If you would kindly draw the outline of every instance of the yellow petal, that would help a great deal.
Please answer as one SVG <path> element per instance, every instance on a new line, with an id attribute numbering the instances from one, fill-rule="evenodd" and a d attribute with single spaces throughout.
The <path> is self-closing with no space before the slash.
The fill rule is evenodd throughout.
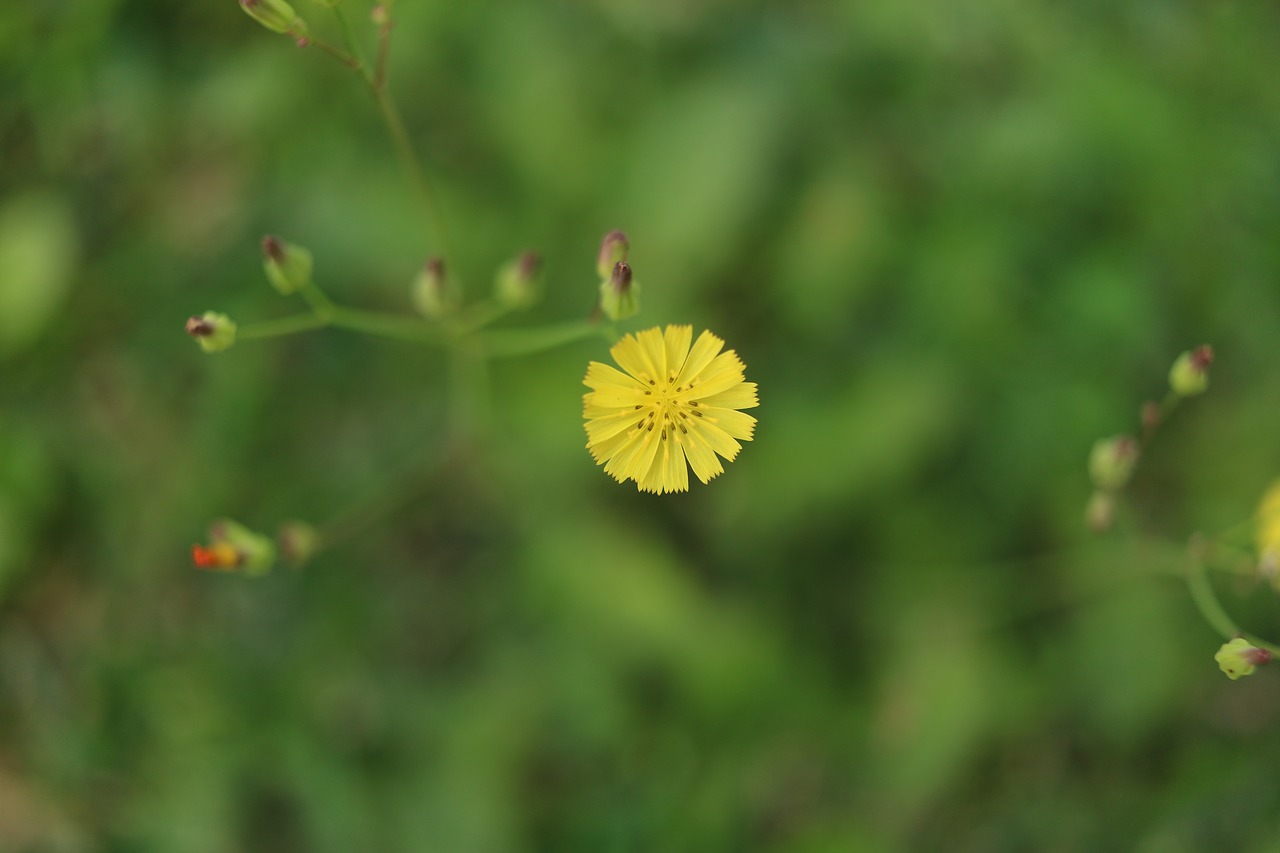
<path id="1" fill-rule="evenodd" d="M 693 379 L 713 360 L 723 347 L 724 341 L 705 330 L 693 345 L 691 350 L 682 367 L 676 385 L 686 385 Z"/>

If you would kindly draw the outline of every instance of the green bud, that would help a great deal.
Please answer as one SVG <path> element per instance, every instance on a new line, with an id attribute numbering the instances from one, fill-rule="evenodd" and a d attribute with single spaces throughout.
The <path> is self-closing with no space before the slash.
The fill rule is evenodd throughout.
<path id="1" fill-rule="evenodd" d="M 540 259 L 536 252 L 526 251 L 516 259 L 506 264 L 499 270 L 495 284 L 495 296 L 500 304 L 513 308 L 526 309 L 536 302 L 538 295 L 538 281 L 540 269 Z"/>
<path id="2" fill-rule="evenodd" d="M 602 282 L 600 290 L 600 307 L 605 316 L 614 321 L 626 319 L 639 313 L 639 283 L 634 281 L 630 266 L 624 261 L 617 262 L 609 279 Z"/>
<path id="3" fill-rule="evenodd" d="M 273 32 L 290 35 L 299 38 L 307 36 L 307 27 L 305 23 L 285 0 L 240 0 L 240 6 L 248 15 Z"/>
<path id="4" fill-rule="evenodd" d="M 602 282 L 609 280 L 617 264 L 628 260 L 629 242 L 625 233 L 619 230 L 614 230 L 607 233 L 602 240 L 598 254 L 597 269 Z"/>
<path id="5" fill-rule="evenodd" d="M 219 352 L 229 348 L 235 343 L 237 326 L 227 315 L 210 311 L 201 316 L 189 318 L 185 327 L 187 334 L 194 338 L 205 353 Z"/>
<path id="6" fill-rule="evenodd" d="M 1241 677 L 1251 675 L 1257 667 L 1270 661 L 1271 655 L 1268 650 L 1256 647 L 1243 638 L 1235 638 L 1221 647 L 1214 657 L 1220 668 L 1230 679 L 1235 680 Z"/>
<path id="7" fill-rule="evenodd" d="M 1099 440 L 1093 446 L 1089 461 L 1089 469 L 1091 480 L 1096 488 L 1103 491 L 1112 492 L 1118 491 L 1126 485 L 1136 465 L 1139 454 L 1139 444 L 1132 436 L 1123 435 Z"/>
<path id="8" fill-rule="evenodd" d="M 282 556 L 295 567 L 300 567 L 310 560 L 320 546 L 320 538 L 318 532 L 312 525 L 299 521 L 291 521 L 282 525 L 277 534 L 277 541 Z"/>
<path id="9" fill-rule="evenodd" d="M 416 309 L 425 317 L 436 319 L 450 315 L 457 309 L 460 300 L 456 290 L 446 276 L 443 261 L 437 257 L 427 261 L 413 281 L 411 296 Z"/>
<path id="10" fill-rule="evenodd" d="M 284 295 L 292 294 L 311 280 L 313 265 L 311 253 L 305 248 L 286 242 L 275 236 L 269 235 L 263 238 L 262 245 L 264 256 L 264 270 L 268 279 L 278 292 Z"/>
<path id="11" fill-rule="evenodd" d="M 1204 392 L 1208 387 L 1208 369 L 1212 362 L 1214 353 L 1211 346 L 1203 345 L 1191 351 L 1182 353 L 1175 361 L 1170 371 L 1169 378 L 1170 386 L 1174 392 L 1183 397 L 1195 396 Z"/>

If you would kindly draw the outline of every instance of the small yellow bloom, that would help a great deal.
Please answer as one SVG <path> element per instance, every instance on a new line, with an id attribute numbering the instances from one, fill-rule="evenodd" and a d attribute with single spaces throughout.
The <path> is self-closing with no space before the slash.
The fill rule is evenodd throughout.
<path id="1" fill-rule="evenodd" d="M 1259 557 L 1259 566 L 1261 573 L 1280 591 L 1280 479 L 1270 486 L 1263 496 L 1258 506 L 1256 525 L 1256 541 Z"/>
<path id="2" fill-rule="evenodd" d="M 610 351 L 624 372 L 599 362 L 590 362 L 584 384 L 593 390 L 583 396 L 589 452 L 618 481 L 634 480 L 641 491 L 659 493 L 688 491 L 688 466 L 703 484 L 724 471 L 717 455 L 732 462 L 741 448 L 739 441 L 752 440 L 756 419 L 738 410 L 758 406 L 757 384 L 744 381 L 744 364 L 733 350 L 723 351 L 724 341 L 705 330 L 692 345 L 692 326 L 674 325 L 625 335 Z"/>

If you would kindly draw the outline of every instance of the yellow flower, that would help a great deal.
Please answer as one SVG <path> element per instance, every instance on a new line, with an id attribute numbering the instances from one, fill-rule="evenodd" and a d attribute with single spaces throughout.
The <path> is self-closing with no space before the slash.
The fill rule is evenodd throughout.
<path id="1" fill-rule="evenodd" d="M 1280 481 L 1276 481 L 1265 492 L 1258 506 L 1256 526 L 1256 541 L 1259 557 L 1259 570 L 1280 592 Z"/>
<path id="2" fill-rule="evenodd" d="M 757 384 L 744 381 L 744 365 L 733 350 L 721 352 L 724 341 L 705 330 L 691 346 L 692 326 L 672 324 L 663 331 L 656 327 L 623 337 L 610 352 L 626 373 L 599 362 L 590 362 L 584 384 L 593 390 L 583 396 L 587 447 L 597 462 L 618 481 L 634 480 L 640 490 L 654 493 L 681 492 L 689 488 L 686 462 L 703 484 L 724 471 L 717 454 L 732 462 L 740 449 L 739 440 L 751 440 L 756 419 L 738 410 L 758 406 Z"/>

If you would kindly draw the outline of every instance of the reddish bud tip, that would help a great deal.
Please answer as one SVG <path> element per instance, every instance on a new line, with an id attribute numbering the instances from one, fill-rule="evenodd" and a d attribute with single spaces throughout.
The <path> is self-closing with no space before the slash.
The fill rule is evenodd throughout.
<path id="1" fill-rule="evenodd" d="M 541 260 L 538 253 L 530 250 L 525 252 L 519 257 L 517 270 L 520 276 L 528 280 L 533 279 L 537 274 L 541 264 Z"/>
<path id="2" fill-rule="evenodd" d="M 208 337 L 214 333 L 214 325 L 207 320 L 201 317 L 192 316 L 186 321 L 185 330 L 188 335 L 198 338 L 203 337 Z"/>
<path id="3" fill-rule="evenodd" d="M 1197 370 L 1202 372 L 1207 370 L 1213 361 L 1214 355 L 1213 348 L 1209 345 L 1202 345 L 1193 350 L 1190 357 L 1192 366 Z"/>
<path id="4" fill-rule="evenodd" d="M 272 235 L 265 235 L 262 241 L 262 251 L 267 258 L 278 263 L 283 263 L 285 259 L 285 253 L 283 241 L 279 237 Z"/>
<path id="5" fill-rule="evenodd" d="M 1271 659 L 1271 653 L 1266 649 L 1254 647 L 1243 652 L 1242 657 L 1249 665 L 1258 666 L 1268 663 Z"/>
<path id="6" fill-rule="evenodd" d="M 445 268 L 443 259 L 437 256 L 427 260 L 424 265 L 424 272 L 429 276 L 436 280 L 443 281 Z"/>
<path id="7" fill-rule="evenodd" d="M 610 286 L 618 293 L 624 293 L 629 290 L 632 282 L 632 271 L 628 263 L 624 261 L 619 261 L 614 266 L 610 282 Z"/>

